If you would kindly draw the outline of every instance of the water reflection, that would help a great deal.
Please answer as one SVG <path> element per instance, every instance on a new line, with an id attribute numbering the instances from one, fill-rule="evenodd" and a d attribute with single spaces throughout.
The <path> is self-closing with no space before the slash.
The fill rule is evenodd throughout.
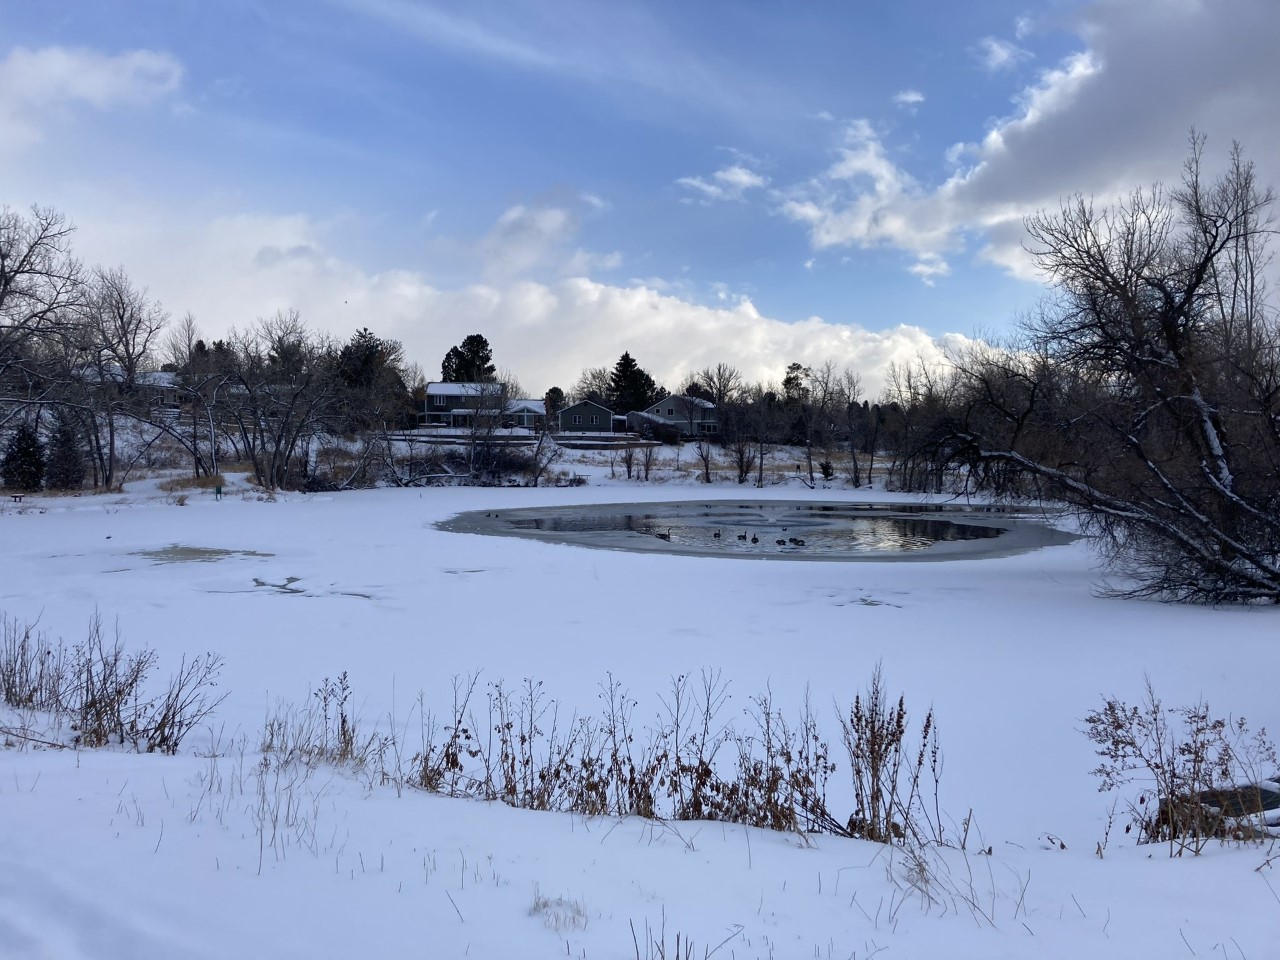
<path id="1" fill-rule="evenodd" d="M 911 509 L 908 517 L 900 506 L 890 515 L 878 515 L 888 511 L 835 505 L 788 505 L 733 504 L 691 508 L 682 506 L 646 512 L 610 512 L 595 508 L 549 511 L 542 515 L 508 518 L 509 528 L 555 534 L 626 533 L 668 541 L 673 548 L 720 551 L 733 554 L 790 553 L 831 554 L 918 551 L 941 542 L 982 540 L 1001 536 L 1003 528 L 940 518 L 936 508 Z"/>

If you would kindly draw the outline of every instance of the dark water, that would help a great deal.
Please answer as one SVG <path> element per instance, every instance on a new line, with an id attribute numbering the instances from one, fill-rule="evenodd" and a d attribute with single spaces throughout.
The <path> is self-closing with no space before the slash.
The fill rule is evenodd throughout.
<path id="1" fill-rule="evenodd" d="M 1001 528 L 939 518 L 937 507 L 893 508 L 892 516 L 885 510 L 862 507 L 854 509 L 833 505 L 796 505 L 738 504 L 700 507 L 681 507 L 662 510 L 609 513 L 596 508 L 548 511 L 545 516 L 508 518 L 511 529 L 559 533 L 626 532 L 670 541 L 672 547 L 746 554 L 777 553 L 847 553 L 920 550 L 940 542 L 981 540 L 997 537 L 1004 532 Z"/>

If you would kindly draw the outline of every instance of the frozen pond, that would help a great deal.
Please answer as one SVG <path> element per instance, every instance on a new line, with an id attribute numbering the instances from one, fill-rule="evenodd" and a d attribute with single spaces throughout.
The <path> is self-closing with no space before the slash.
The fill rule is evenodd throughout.
<path id="1" fill-rule="evenodd" d="M 990 507 L 791 501 L 682 501 L 678 502 L 529 508 L 465 513 L 439 524 L 439 528 L 454 532 L 521 537 L 597 548 L 753 559 L 832 560 L 938 560 L 1007 555 L 1044 546 L 1070 542 L 1074 536 L 1047 525 L 1039 515 Z"/>

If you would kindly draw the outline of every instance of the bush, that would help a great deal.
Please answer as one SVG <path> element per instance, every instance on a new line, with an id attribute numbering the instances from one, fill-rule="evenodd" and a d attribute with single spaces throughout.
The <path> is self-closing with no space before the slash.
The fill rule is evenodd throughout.
<path id="1" fill-rule="evenodd" d="M 886 695 L 879 663 L 865 692 L 856 697 L 847 718 L 841 718 L 842 737 L 849 759 L 857 809 L 847 825 L 849 834 L 884 843 L 912 841 L 918 845 L 943 842 L 940 812 L 938 808 L 938 782 L 941 770 L 940 751 L 932 710 L 927 712 L 921 726 L 918 747 L 913 757 L 908 751 L 908 715 L 902 695 L 893 704 Z M 928 771 L 932 790 L 926 790 L 924 773 Z M 932 810 L 926 800 L 927 792 L 932 795 Z"/>
<path id="2" fill-rule="evenodd" d="M 1086 732 L 1103 761 L 1093 772 L 1101 781 L 1099 791 L 1110 791 L 1138 781 L 1142 790 L 1128 805 L 1132 820 L 1126 832 L 1137 826 L 1141 843 L 1168 842 L 1171 858 L 1188 851 L 1198 855 L 1211 839 L 1264 841 L 1271 838 L 1271 828 L 1264 816 L 1260 780 L 1276 778 L 1277 754 L 1264 729 L 1251 734 L 1244 719 L 1215 718 L 1206 702 L 1166 709 L 1148 680 L 1142 703 L 1133 707 L 1111 696 L 1085 718 Z"/>
<path id="3" fill-rule="evenodd" d="M 183 660 L 162 693 L 150 696 L 144 687 L 158 660 L 155 650 L 127 651 L 118 632 L 108 641 L 99 615 L 93 616 L 86 641 L 69 648 L 35 629 L 35 625 L 6 619 L 0 627 L 0 694 L 10 706 L 50 713 L 55 722 L 69 721 L 76 745 L 88 747 L 127 745 L 140 752 L 176 753 L 186 735 L 215 709 L 225 696 L 213 694 L 223 662 L 214 653 Z"/>
<path id="4" fill-rule="evenodd" d="M 3 473 L 5 486 L 14 490 L 32 492 L 41 490 L 45 469 L 44 446 L 34 428 L 28 424 L 20 424 L 10 439 L 0 462 L 0 473 Z"/>

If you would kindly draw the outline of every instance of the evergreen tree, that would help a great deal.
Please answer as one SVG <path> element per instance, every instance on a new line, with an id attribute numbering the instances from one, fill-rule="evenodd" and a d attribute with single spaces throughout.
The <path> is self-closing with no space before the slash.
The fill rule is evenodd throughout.
<path id="1" fill-rule="evenodd" d="M 665 396 L 665 391 L 659 388 L 651 376 L 641 368 L 628 352 L 623 352 L 610 376 L 609 405 L 616 413 L 625 413 L 635 411 L 642 411 Z"/>
<path id="2" fill-rule="evenodd" d="M 50 442 L 45 477 L 49 489 L 70 490 L 78 489 L 83 485 L 86 474 L 83 455 L 75 428 L 69 421 L 61 419 L 57 423 Z"/>
<path id="3" fill-rule="evenodd" d="M 473 334 L 466 337 L 460 345 L 450 348 L 442 363 L 442 381 L 447 382 L 494 382 L 496 378 L 496 369 L 492 362 L 492 350 L 486 338 L 479 334 Z"/>
<path id="4" fill-rule="evenodd" d="M 565 404 L 565 394 L 563 390 L 557 386 L 552 386 L 544 396 L 544 403 L 547 417 L 549 421 L 554 421 Z"/>
<path id="5" fill-rule="evenodd" d="M 37 491 L 41 488 L 45 469 L 44 446 L 33 427 L 22 423 L 7 444 L 4 455 L 0 462 L 6 488 L 22 491 Z"/>

